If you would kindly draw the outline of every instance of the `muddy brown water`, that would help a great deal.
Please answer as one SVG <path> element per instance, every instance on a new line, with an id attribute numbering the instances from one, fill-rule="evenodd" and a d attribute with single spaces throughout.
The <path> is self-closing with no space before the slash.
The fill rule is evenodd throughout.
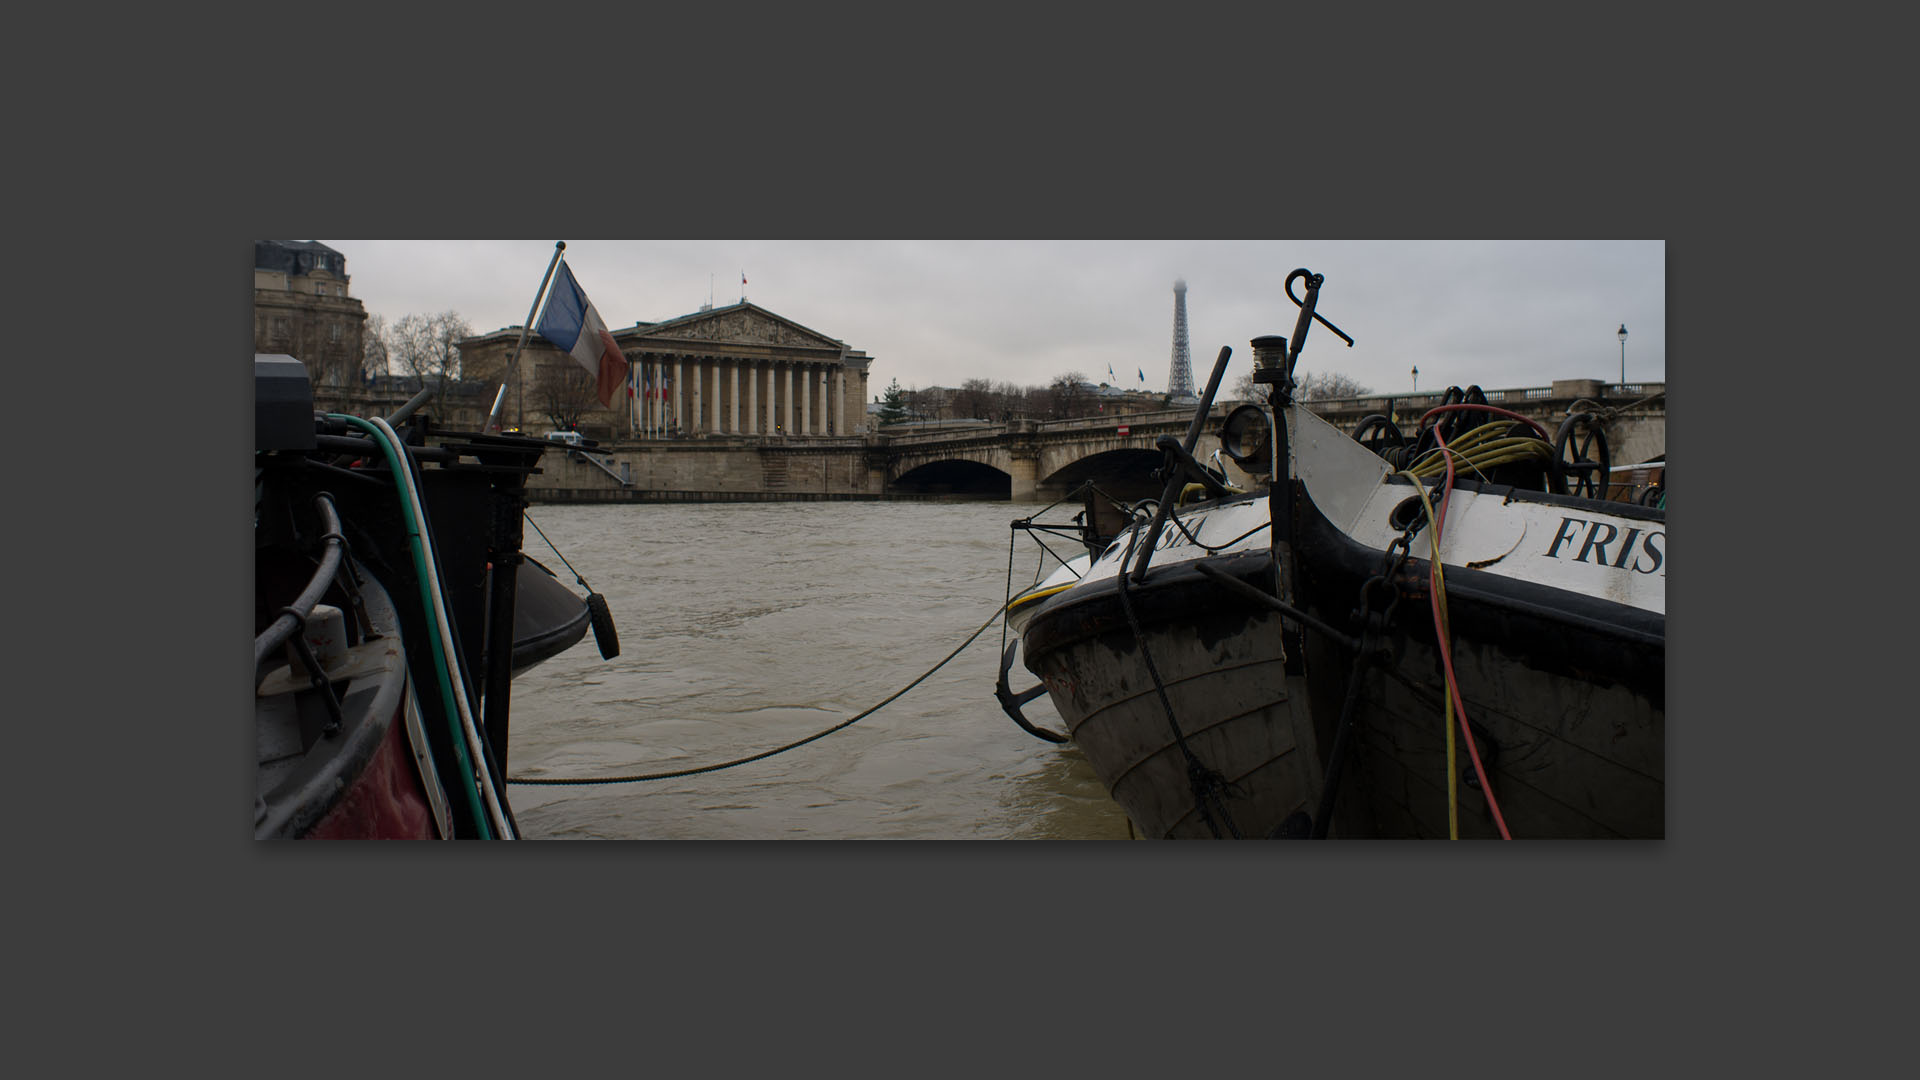
<path id="1" fill-rule="evenodd" d="M 591 637 L 515 680 L 508 765 L 511 777 L 612 777 L 689 769 L 758 754 L 831 727 L 883 701 L 935 665 L 992 615 L 1008 588 L 1010 520 L 1039 512 L 1041 504 L 886 502 L 531 507 L 528 515 L 594 590 L 606 596 L 617 627 L 621 654 L 603 661 Z M 991 696 L 1003 634 L 997 621 L 950 662 L 897 700 L 847 728 L 761 761 L 684 778 L 588 786 L 507 785 L 522 836 L 534 839 L 1126 839 L 1128 824 L 1075 749 L 1038 740 L 1015 726 Z M 1014 541 L 1012 577 L 1016 590 L 1055 565 L 1024 532 Z M 524 549 L 570 584 L 575 578 L 531 526 Z M 1026 708 L 1034 722 L 1058 730 L 1062 725 L 1043 696 Z M 1017 663 L 1012 676 L 1016 690 L 1035 682 Z M 1049 537 L 1053 550 L 1071 558 L 1072 546 Z"/>

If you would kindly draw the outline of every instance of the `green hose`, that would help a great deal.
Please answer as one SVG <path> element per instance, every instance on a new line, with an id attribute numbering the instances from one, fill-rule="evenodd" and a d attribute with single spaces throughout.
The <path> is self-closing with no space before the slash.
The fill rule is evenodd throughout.
<path id="1" fill-rule="evenodd" d="M 421 528 L 405 495 L 410 482 L 405 461 L 377 427 L 361 418 L 344 414 L 328 414 L 328 419 L 343 421 L 366 432 L 381 449 L 393 473 L 401 497 L 400 510 L 405 522 L 424 609 L 430 622 L 434 620 L 435 605 L 428 573 Z M 474 775 L 474 769 L 460 725 L 459 712 L 453 697 L 449 664 L 437 628 L 429 628 L 428 638 L 444 709 L 452 732 L 452 739 L 460 769 L 461 786 L 483 840 L 492 837 Z"/>

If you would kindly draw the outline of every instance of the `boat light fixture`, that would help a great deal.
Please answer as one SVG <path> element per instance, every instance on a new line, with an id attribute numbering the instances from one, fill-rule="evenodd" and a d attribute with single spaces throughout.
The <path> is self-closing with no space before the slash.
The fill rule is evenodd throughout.
<path id="1" fill-rule="evenodd" d="M 1243 404 L 1228 415 L 1221 428 L 1220 437 L 1222 449 L 1237 465 L 1251 473 L 1264 473 L 1272 454 L 1272 427 L 1263 409 L 1256 405 Z"/>

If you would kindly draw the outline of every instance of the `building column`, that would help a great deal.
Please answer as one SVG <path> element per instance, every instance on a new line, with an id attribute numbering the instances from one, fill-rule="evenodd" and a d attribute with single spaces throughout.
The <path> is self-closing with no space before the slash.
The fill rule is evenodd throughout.
<path id="1" fill-rule="evenodd" d="M 793 431 L 793 367 L 791 363 L 783 364 L 782 380 L 783 384 L 782 406 L 780 410 L 780 431 L 786 435 L 791 435 Z"/>
<path id="2" fill-rule="evenodd" d="M 687 435 L 691 436 L 701 429 L 705 415 L 705 393 L 704 360 L 696 356 L 689 356 L 690 394 L 688 422 L 686 426 Z"/>
<path id="3" fill-rule="evenodd" d="M 758 434 L 758 368 L 753 362 L 746 362 L 747 384 L 747 404 L 745 412 L 746 434 Z"/>
<path id="4" fill-rule="evenodd" d="M 766 364 L 766 423 L 760 426 L 760 434 L 774 434 L 774 401 L 777 397 L 773 390 L 778 390 L 778 386 L 774 386 L 774 371 L 778 371 L 778 366 L 771 358 Z"/>
<path id="5" fill-rule="evenodd" d="M 739 369 L 741 361 L 736 357 L 728 361 L 729 397 L 729 418 L 728 429 L 731 434 L 741 434 L 739 392 L 740 388 Z"/>
<path id="6" fill-rule="evenodd" d="M 684 431 L 684 409 L 681 399 L 685 386 L 683 376 L 684 372 L 681 354 L 674 354 L 672 367 L 673 371 L 669 394 L 670 414 L 669 419 L 673 428 L 678 431 Z"/>
<path id="7" fill-rule="evenodd" d="M 800 368 L 800 381 L 801 385 L 799 427 L 800 434 L 812 435 L 811 418 L 812 376 L 812 365 L 802 364 Z"/>
<path id="8" fill-rule="evenodd" d="M 843 436 L 848 434 L 846 419 L 846 374 L 844 366 L 835 370 L 834 414 L 835 434 Z"/>

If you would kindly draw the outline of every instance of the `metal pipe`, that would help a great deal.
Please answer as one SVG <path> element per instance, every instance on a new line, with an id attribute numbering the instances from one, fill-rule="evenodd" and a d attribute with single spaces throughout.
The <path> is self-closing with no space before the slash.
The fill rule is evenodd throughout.
<path id="1" fill-rule="evenodd" d="M 1169 462 L 1169 475 L 1138 562 L 1131 574 L 1134 583 L 1143 582 L 1153 550 L 1164 527 L 1177 493 L 1185 480 L 1183 471 Z M 1202 430 L 1231 354 L 1230 346 L 1222 346 L 1203 395 L 1197 406 L 1182 447 L 1189 458 Z"/>
<path id="2" fill-rule="evenodd" d="M 345 455 L 363 457 L 381 454 L 380 448 L 370 440 L 357 437 L 316 434 L 315 439 L 316 449 L 336 450 Z M 407 453 L 416 459 L 450 462 L 459 460 L 458 452 L 441 447 L 405 446 Z"/>
<path id="3" fill-rule="evenodd" d="M 516 383 L 521 389 L 518 412 L 524 414 L 524 380 L 518 377 L 517 358 L 528 337 L 534 317 L 546 292 L 554 270 L 565 248 L 565 241 L 557 241 L 554 254 L 547 269 L 522 329 L 513 352 L 508 358 L 507 367 L 516 375 Z M 524 415 L 515 417 L 517 424 L 524 423 Z"/>
<path id="4" fill-rule="evenodd" d="M 332 582 L 341 565 L 345 540 L 341 530 L 341 521 L 334 509 L 332 497 L 327 491 L 314 494 L 313 503 L 322 520 L 325 548 L 315 573 L 304 590 L 285 611 L 255 640 L 255 660 L 256 670 L 270 653 L 294 635 Z"/>
<path id="5" fill-rule="evenodd" d="M 433 387 L 424 384 L 422 389 L 385 420 L 391 426 L 396 426 L 402 423 L 432 396 Z"/>

